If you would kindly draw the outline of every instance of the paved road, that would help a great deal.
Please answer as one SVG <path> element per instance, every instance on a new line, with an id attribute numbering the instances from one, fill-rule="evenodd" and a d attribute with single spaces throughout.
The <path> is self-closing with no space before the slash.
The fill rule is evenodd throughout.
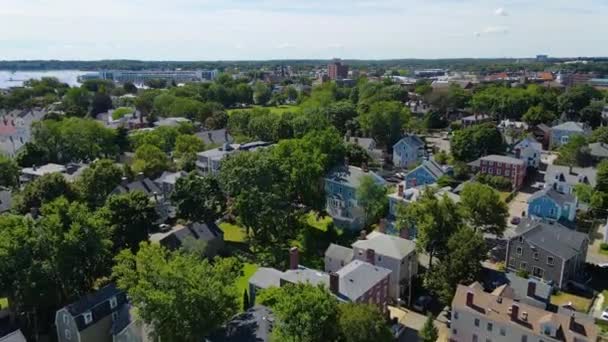
<path id="1" fill-rule="evenodd" d="M 602 254 L 599 253 L 599 249 L 604 237 L 602 231 L 602 225 L 599 225 L 596 231 L 593 235 L 593 244 L 588 247 L 587 256 L 586 262 L 593 264 L 597 264 L 608 263 L 608 255 Z"/>

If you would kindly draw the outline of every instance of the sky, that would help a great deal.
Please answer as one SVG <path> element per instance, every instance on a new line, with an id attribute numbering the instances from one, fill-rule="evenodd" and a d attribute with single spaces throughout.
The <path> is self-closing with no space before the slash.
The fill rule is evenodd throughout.
<path id="1" fill-rule="evenodd" d="M 295 0 L 5 0 L 0 0 L 0 59 L 63 59 L 86 60 L 109 59 L 174 60 L 255 60 L 282 59 L 327 59 L 335 57 L 354 59 L 424 58 L 456 58 L 531 57 L 541 53 L 559 57 L 608 56 L 608 0 Z"/>

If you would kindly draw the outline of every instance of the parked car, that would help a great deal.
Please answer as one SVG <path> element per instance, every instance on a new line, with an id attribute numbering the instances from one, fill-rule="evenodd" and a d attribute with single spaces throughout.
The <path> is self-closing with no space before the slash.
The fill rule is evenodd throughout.
<path id="1" fill-rule="evenodd" d="M 423 313 L 426 312 L 429 307 L 431 303 L 432 299 L 430 296 L 420 296 L 415 302 L 413 306 L 414 309 L 418 311 Z"/>
<path id="2" fill-rule="evenodd" d="M 511 224 L 515 225 L 519 225 L 521 221 L 521 218 L 519 217 L 513 217 L 510 222 Z"/>
<path id="3" fill-rule="evenodd" d="M 602 319 L 607 320 L 608 320 L 608 309 L 606 309 L 602 312 L 601 317 Z"/>

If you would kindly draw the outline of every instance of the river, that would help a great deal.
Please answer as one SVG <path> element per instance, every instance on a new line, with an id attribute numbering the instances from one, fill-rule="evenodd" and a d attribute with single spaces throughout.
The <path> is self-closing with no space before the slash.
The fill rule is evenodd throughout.
<path id="1" fill-rule="evenodd" d="M 39 79 L 43 77 L 53 77 L 57 78 L 62 82 L 67 83 L 71 86 L 79 85 L 77 80 L 78 76 L 88 73 L 87 71 L 73 70 L 59 70 L 37 71 L 21 71 L 11 72 L 13 71 L 0 70 L 0 89 L 22 86 L 23 82 L 30 79 Z"/>

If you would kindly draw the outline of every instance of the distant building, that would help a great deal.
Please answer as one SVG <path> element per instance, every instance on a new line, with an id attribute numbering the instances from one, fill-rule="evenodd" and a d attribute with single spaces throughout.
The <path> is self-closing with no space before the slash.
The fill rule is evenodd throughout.
<path id="1" fill-rule="evenodd" d="M 538 54 L 540 55 L 536 55 L 536 61 L 539 62 L 547 62 L 549 57 L 547 56 L 549 55 L 543 54 Z"/>
<path id="2" fill-rule="evenodd" d="M 228 129 L 223 129 L 203 131 L 194 134 L 204 142 L 205 146 L 221 146 L 227 143 L 230 144 L 234 143 L 234 139 L 227 130 Z"/>
<path id="3" fill-rule="evenodd" d="M 377 148 L 377 144 L 375 139 L 371 138 L 359 137 L 348 137 L 344 140 L 351 144 L 357 145 L 366 151 L 371 158 L 381 163 L 383 162 L 384 152 L 380 149 Z"/>
<path id="4" fill-rule="evenodd" d="M 142 84 L 150 80 L 165 80 L 169 82 L 183 83 L 190 82 L 211 81 L 215 79 L 220 72 L 216 70 L 134 70 L 104 70 L 99 72 L 86 74 L 78 78 L 81 80 L 102 79 L 121 83 L 130 82 L 137 84 Z"/>
<path id="5" fill-rule="evenodd" d="M 162 118 L 155 122 L 154 121 L 154 126 L 157 127 L 176 127 L 182 124 L 188 124 L 192 122 L 192 121 L 186 118 L 182 117 L 165 117 L 167 118 Z"/>
<path id="6" fill-rule="evenodd" d="M 19 181 L 23 184 L 28 183 L 36 179 L 45 175 L 57 173 L 58 174 L 62 174 L 67 181 L 72 181 L 80 175 L 88 165 L 81 165 L 72 163 L 65 165 L 50 163 L 45 165 L 39 166 L 34 165 L 31 167 L 22 168 L 21 173 Z"/>
<path id="7" fill-rule="evenodd" d="M 450 173 L 451 169 L 447 167 L 442 166 L 433 159 L 429 159 L 422 162 L 422 164 L 406 174 L 404 183 L 406 188 L 410 188 L 420 186 L 436 183 L 439 178 L 449 173 Z"/>
<path id="8" fill-rule="evenodd" d="M 561 193 L 551 187 L 547 187 L 534 193 L 528 200 L 528 216 L 549 220 L 558 221 L 562 220 L 572 222 L 576 219 L 577 198 L 574 195 Z"/>
<path id="9" fill-rule="evenodd" d="M 588 84 L 590 80 L 596 77 L 596 74 L 592 73 L 574 73 L 572 74 L 566 74 L 561 76 L 561 80 L 562 84 L 568 87 L 576 86 L 579 85 Z"/>
<path id="10" fill-rule="evenodd" d="M 175 217 L 175 208 L 170 204 L 169 200 L 155 182 L 141 174 L 139 174 L 134 181 L 130 182 L 125 178 L 120 183 L 111 193 L 111 195 L 122 194 L 139 191 L 146 195 L 155 206 L 156 213 L 158 214 L 159 219 L 157 222 L 158 224 L 163 223 L 170 218 Z"/>
<path id="11" fill-rule="evenodd" d="M 509 179 L 514 189 L 519 189 L 523 184 L 526 175 L 527 169 L 526 163 L 523 160 L 512 157 L 497 155 L 487 155 L 469 164 L 470 166 L 479 171 L 479 173 L 494 176 L 500 176 Z"/>
<path id="12" fill-rule="evenodd" d="M 482 114 L 474 114 L 476 115 L 472 115 L 465 117 L 464 116 L 461 120 L 463 128 L 469 127 L 475 125 L 487 122 L 490 122 L 492 118 L 488 115 Z"/>
<path id="13" fill-rule="evenodd" d="M 585 124 L 578 122 L 569 121 L 552 127 L 551 130 L 550 146 L 553 148 L 557 148 L 567 143 L 573 136 L 580 135 L 587 135 L 591 133 L 591 130 Z"/>
<path id="14" fill-rule="evenodd" d="M 588 84 L 600 90 L 604 90 L 608 89 L 608 78 L 593 78 L 589 80 Z"/>
<path id="15" fill-rule="evenodd" d="M 46 111 L 38 109 L 34 109 L 30 110 L 15 110 L 5 113 L 0 110 L 0 155 L 5 155 L 14 158 L 17 154 L 23 148 L 25 144 L 31 141 L 32 135 L 32 125 L 34 122 L 42 120 L 46 114 Z"/>
<path id="16" fill-rule="evenodd" d="M 404 168 L 408 168 L 414 166 L 423 160 L 426 154 L 425 147 L 425 143 L 417 135 L 411 134 L 407 134 L 396 143 L 393 146 L 393 163 L 395 167 Z"/>
<path id="17" fill-rule="evenodd" d="M 165 171 L 159 178 L 154 181 L 159 188 L 162 192 L 164 196 L 169 197 L 174 190 L 177 182 L 180 178 L 185 176 L 188 174 L 183 171 L 175 172 Z"/>
<path id="18" fill-rule="evenodd" d="M 271 147 L 272 143 L 257 141 L 244 144 L 235 144 L 225 143 L 220 147 L 197 153 L 196 167 L 199 172 L 205 175 L 211 174 L 214 175 L 219 173 L 220 165 L 221 161 L 230 154 L 246 151 L 254 151 L 261 148 Z"/>
<path id="19" fill-rule="evenodd" d="M 349 69 L 347 65 L 342 64 L 341 60 L 339 59 L 334 59 L 328 66 L 328 75 L 331 80 L 339 80 L 348 78 L 348 71 Z"/>
<path id="20" fill-rule="evenodd" d="M 545 174 L 544 182 L 546 187 L 551 187 L 559 192 L 569 194 L 573 193 L 574 187 L 578 184 L 586 184 L 595 187 L 597 179 L 597 170 L 592 167 L 585 168 L 554 165 L 548 165 Z"/>
<path id="21" fill-rule="evenodd" d="M 415 70 L 414 73 L 417 78 L 428 78 L 444 76 L 446 75 L 446 70 L 442 69 L 425 69 L 423 70 Z"/>
<path id="22" fill-rule="evenodd" d="M 597 162 L 599 162 L 605 159 L 608 159 L 608 144 L 601 142 L 595 142 L 597 143 L 592 143 L 588 145 L 591 157 Z"/>

